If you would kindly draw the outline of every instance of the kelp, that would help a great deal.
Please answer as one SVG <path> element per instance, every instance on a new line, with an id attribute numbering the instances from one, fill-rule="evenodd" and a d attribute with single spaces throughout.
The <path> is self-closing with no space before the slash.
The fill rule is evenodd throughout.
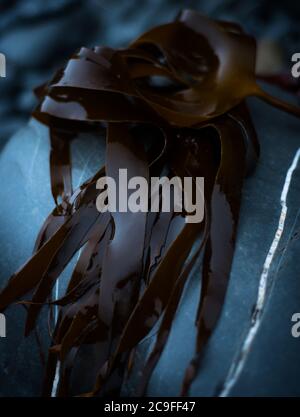
<path id="1" fill-rule="evenodd" d="M 234 251 L 244 177 L 252 172 L 259 156 L 259 145 L 245 100 L 248 96 L 255 96 L 299 117 L 300 109 L 270 96 L 256 82 L 255 69 L 256 51 L 255 40 L 234 23 L 213 20 L 187 9 L 181 13 L 174 22 L 155 27 L 144 34 L 123 50 L 105 47 L 81 48 L 54 77 L 51 81 L 35 90 L 41 101 L 32 115 L 48 126 L 51 146 L 50 161 L 51 184 L 55 207 L 43 225 L 37 238 L 32 257 L 13 275 L 0 295 L 0 311 L 31 293 L 32 299 L 24 302 L 28 308 L 25 334 L 29 335 L 35 328 L 43 305 L 59 310 L 49 349 L 43 395 L 51 396 L 55 374 L 59 364 L 59 380 L 56 396 L 73 395 L 74 368 L 79 365 L 78 356 L 85 346 L 95 346 L 96 356 L 88 365 L 94 388 L 89 392 L 75 392 L 85 396 L 120 395 L 122 386 L 133 365 L 137 346 L 155 328 L 154 342 L 147 360 L 142 366 L 136 394 L 144 395 L 150 378 L 167 342 L 186 282 L 195 267 L 201 283 L 198 311 L 195 320 L 197 335 L 195 352 L 183 379 L 181 395 L 188 395 L 192 383 L 199 371 L 205 347 L 219 319 L 226 294 Z M 118 180 L 118 171 L 123 168 L 128 169 L 128 177 L 141 176 L 147 179 L 153 176 L 205 177 L 205 212 L 203 222 L 185 223 L 185 213 L 177 213 L 172 206 L 170 212 L 99 212 L 96 207 L 97 180 L 106 175 Z M 104 128 L 106 132 L 106 161 L 96 174 L 74 191 L 72 185 L 70 145 L 81 131 L 90 130 L 100 136 Z M 52 300 L 53 290 L 63 270 L 79 250 L 79 256 L 64 297 Z M 152 140 L 146 146 L 144 138 L 150 135 Z"/>

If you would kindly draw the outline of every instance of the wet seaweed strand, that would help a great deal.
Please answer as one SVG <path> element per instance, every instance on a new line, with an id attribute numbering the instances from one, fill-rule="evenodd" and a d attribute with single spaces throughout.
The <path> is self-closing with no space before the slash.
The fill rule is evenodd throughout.
<path id="1" fill-rule="evenodd" d="M 34 330 L 43 304 L 59 306 L 59 313 L 49 348 L 43 395 L 51 395 L 57 363 L 61 363 L 57 396 L 80 395 L 90 396 L 120 395 L 122 385 L 134 362 L 136 348 L 160 320 L 152 350 L 143 366 L 136 394 L 145 395 L 148 382 L 166 344 L 185 284 L 198 258 L 203 257 L 202 268 L 198 273 L 202 282 L 196 319 L 197 339 L 195 352 L 183 379 L 181 395 L 188 395 L 190 387 L 199 370 L 204 350 L 221 313 L 231 269 L 244 176 L 252 172 L 259 155 L 259 145 L 245 101 L 248 96 L 255 96 L 300 117 L 300 109 L 270 96 L 256 83 L 255 70 L 256 49 L 255 40 L 234 23 L 215 21 L 190 10 L 184 10 L 174 22 L 156 27 L 145 33 L 125 49 L 112 49 L 107 47 L 81 48 L 55 76 L 50 82 L 36 90 L 41 102 L 32 115 L 48 126 L 51 144 L 50 165 L 52 193 L 56 206 L 43 225 L 36 241 L 33 255 L 24 266 L 12 276 L 0 295 L 0 312 L 30 293 L 34 294 L 27 304 L 26 336 Z M 184 216 L 174 212 L 166 213 L 99 213 L 96 208 L 96 181 L 105 174 L 118 181 L 118 169 L 128 168 L 128 177 L 139 176 L 146 178 L 168 172 L 169 176 L 203 176 L 205 180 L 205 215 L 201 224 L 185 223 Z M 96 174 L 76 190 L 72 190 L 70 144 L 80 131 L 88 129 L 98 134 L 103 127 L 106 131 L 106 161 Z M 79 354 L 85 346 L 96 346 L 96 357 L 88 363 L 91 389 L 88 393 L 74 387 L 74 367 L 80 368 Z M 66 293 L 61 299 L 51 301 L 54 286 L 65 267 L 81 248 L 81 252 L 70 279 Z M 145 149 L 143 137 L 149 130 L 152 134 L 151 146 Z"/>

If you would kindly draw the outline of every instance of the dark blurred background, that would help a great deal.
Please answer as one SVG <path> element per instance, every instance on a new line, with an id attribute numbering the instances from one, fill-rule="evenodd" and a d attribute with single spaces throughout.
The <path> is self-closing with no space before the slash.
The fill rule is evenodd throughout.
<path id="1" fill-rule="evenodd" d="M 272 40 L 275 44 L 275 59 L 277 67 L 280 59 L 284 66 L 289 64 L 291 54 L 297 50 L 297 40 L 299 43 L 299 31 L 300 3 L 294 0 L 276 1 L 262 0 L 258 1 L 220 0 L 187 0 L 183 1 L 177 0 L 46 0 L 0 0 L 0 51 L 7 56 L 7 77 L 4 82 L 0 79 L 0 149 L 11 134 L 27 121 L 29 113 L 36 104 L 32 89 L 49 78 L 53 71 L 61 65 L 73 51 L 81 46 L 90 46 L 102 44 L 113 46 L 123 46 L 142 32 L 153 25 L 172 20 L 181 8 L 194 8 L 213 17 L 228 20 L 239 21 L 247 31 L 260 39 Z"/>

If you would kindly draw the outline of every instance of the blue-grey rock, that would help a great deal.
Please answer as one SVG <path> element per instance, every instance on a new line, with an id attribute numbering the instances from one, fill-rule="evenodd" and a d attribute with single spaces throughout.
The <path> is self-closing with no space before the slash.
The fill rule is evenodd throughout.
<path id="1" fill-rule="evenodd" d="M 251 98 L 250 105 L 261 144 L 261 155 L 256 171 L 245 182 L 237 243 L 229 287 L 222 316 L 216 330 L 207 347 L 201 371 L 191 390 L 192 395 L 211 396 L 216 394 L 226 379 L 231 365 L 235 361 L 250 326 L 254 306 L 256 302 L 259 282 L 265 260 L 277 228 L 281 209 L 280 197 L 287 172 L 299 147 L 299 137 L 300 121 Z M 293 173 L 287 200 L 288 210 L 283 233 L 269 271 L 269 284 L 267 299 L 261 324 L 240 376 L 228 395 L 300 395 L 298 376 L 300 372 L 300 363 L 296 360 L 300 341 L 291 336 L 291 316 L 300 309 L 299 294 L 300 290 L 299 267 L 296 258 L 299 241 L 296 234 L 299 230 L 299 183 L 300 163 Z M 0 190 L 0 221 L 1 263 L 0 286 L 4 285 L 8 277 L 30 256 L 36 235 L 44 219 L 53 206 L 50 190 L 48 161 L 49 157 L 49 145 L 47 128 L 33 120 L 12 138 L 2 151 L 0 159 L 0 178 L 3 185 Z M 148 395 L 178 395 L 185 368 L 194 353 L 195 329 L 194 320 L 200 289 L 200 264 L 198 264 L 188 284 L 168 343 L 149 385 Z M 0 381 L 7 381 L 1 391 L 1 395 L 38 395 L 40 387 L 41 368 L 38 363 L 38 353 L 32 339 L 26 341 L 22 340 L 23 313 L 20 308 L 11 308 L 7 317 L 8 337 L 0 341 L 0 355 L 3 365 L 0 371 Z M 79 184 L 95 172 L 104 160 L 104 139 L 84 134 L 74 144 L 72 151 L 74 166 L 74 185 Z M 139 360 L 145 358 L 151 338 L 142 343 L 137 353 Z M 124 394 L 134 394 L 134 381 L 138 380 L 138 373 L 124 388 Z M 63 293 L 72 265 L 64 273 L 60 281 L 60 291 Z M 42 336 L 46 339 L 45 318 L 41 322 Z"/>

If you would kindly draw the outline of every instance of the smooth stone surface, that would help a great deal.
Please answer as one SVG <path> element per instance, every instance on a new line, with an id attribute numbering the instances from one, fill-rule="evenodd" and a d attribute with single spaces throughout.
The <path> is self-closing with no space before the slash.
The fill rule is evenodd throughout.
<path id="1" fill-rule="evenodd" d="M 276 231 L 281 210 L 280 197 L 286 174 L 300 145 L 299 140 L 300 121 L 251 98 L 251 108 L 261 145 L 261 156 L 256 170 L 253 176 L 245 181 L 236 249 L 229 286 L 222 315 L 216 330 L 207 347 L 201 371 L 191 390 L 191 395 L 212 396 L 218 392 L 228 373 L 231 364 L 240 348 L 250 326 L 253 308 L 256 301 L 259 281 L 265 260 Z M 243 396 L 247 395 L 251 396 L 300 395 L 299 377 L 300 371 L 300 362 L 296 359 L 299 353 L 300 340 L 291 336 L 291 318 L 294 312 L 300 312 L 299 291 L 300 293 L 299 268 L 295 255 L 300 242 L 295 233 L 299 232 L 300 172 L 300 160 L 293 176 L 287 201 L 288 209 L 284 232 L 270 269 L 269 279 L 273 283 L 261 325 L 242 373 L 230 395 Z M 193 353 L 195 334 L 193 321 L 195 316 L 199 290 L 199 269 L 191 279 L 187 289 L 168 344 L 155 371 L 148 390 L 150 396 L 178 395 L 184 371 Z"/>
<path id="2" fill-rule="evenodd" d="M 191 390 L 191 395 L 213 396 L 222 384 L 250 325 L 253 308 L 257 298 L 258 284 L 264 262 L 277 228 L 280 211 L 280 196 L 287 171 L 299 146 L 300 121 L 251 98 L 250 103 L 261 145 L 261 156 L 255 174 L 245 180 L 237 244 L 228 292 L 222 316 L 216 330 L 207 347 L 201 371 Z M 291 336 L 291 315 L 300 310 L 299 294 L 300 290 L 299 271 L 296 255 L 299 250 L 299 239 L 296 234 L 299 229 L 299 165 L 293 175 L 287 200 L 288 210 L 284 232 L 270 270 L 271 291 L 261 325 L 241 376 L 230 395 L 300 395 L 298 376 L 300 372 L 300 363 L 297 359 L 300 340 Z M 4 285 L 9 276 L 30 256 L 36 235 L 43 221 L 53 206 L 49 180 L 49 145 L 47 128 L 34 120 L 12 138 L 3 150 L 0 159 L 0 179 L 3 185 L 0 190 L 0 240 L 1 244 L 0 263 L 0 286 Z M 176 318 L 170 339 L 150 382 L 148 395 L 161 396 L 178 394 L 184 371 L 194 352 L 195 329 L 194 321 L 200 289 L 200 265 L 198 265 L 190 279 Z M 24 315 L 21 306 L 10 308 L 7 318 L 8 338 L 0 340 L 0 356 L 2 364 L 0 371 L 0 381 L 5 381 L 0 395 L 39 395 L 42 369 L 39 363 L 37 350 L 33 339 L 23 340 Z M 85 134 L 73 145 L 74 181 L 75 187 L 95 172 L 104 162 L 104 140 Z M 147 352 L 152 339 L 148 337 L 140 346 L 137 355 L 137 363 L 141 363 Z M 138 368 L 124 388 L 124 394 L 134 395 L 134 381 L 138 381 Z M 60 280 L 60 294 L 64 290 L 73 265 L 69 265 Z M 47 338 L 44 316 L 40 324 L 45 345 Z"/>
<path id="3" fill-rule="evenodd" d="M 33 120 L 28 125 L 17 133 L 8 143 L 3 150 L 0 157 L 0 178 L 2 185 L 0 192 L 0 243 L 1 247 L 0 258 L 0 289 L 4 286 L 8 279 L 31 255 L 37 234 L 44 220 L 54 207 L 53 199 L 50 191 L 49 172 L 49 149 L 48 128 Z M 40 395 L 43 372 L 34 336 L 24 339 L 24 329 L 25 311 L 21 306 L 9 307 L 6 313 L 7 329 L 7 339 L 0 339 L 0 396 L 25 396 Z M 73 173 L 73 183 L 75 188 L 91 176 L 104 163 L 104 139 L 85 134 L 73 142 L 72 153 L 74 166 Z M 63 294 L 76 259 L 76 255 L 60 277 L 59 294 Z M 45 311 L 39 323 L 39 331 L 45 349 L 48 342 L 47 317 Z"/>

